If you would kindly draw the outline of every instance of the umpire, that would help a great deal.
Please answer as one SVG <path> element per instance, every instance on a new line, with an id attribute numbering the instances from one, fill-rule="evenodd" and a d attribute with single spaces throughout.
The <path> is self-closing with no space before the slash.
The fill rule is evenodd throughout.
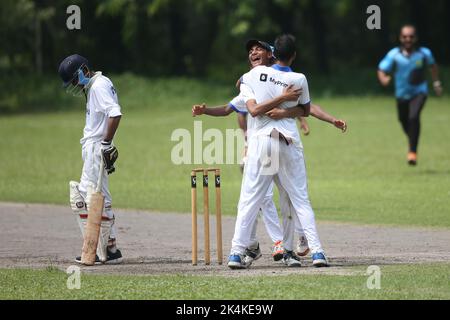
<path id="1" fill-rule="evenodd" d="M 428 96 L 428 85 L 426 79 L 426 70 L 428 66 L 431 72 L 434 90 L 437 96 L 442 95 L 442 85 L 439 79 L 439 70 L 432 53 L 428 48 L 417 46 L 417 32 L 415 26 L 411 25 L 405 25 L 401 28 L 400 35 L 400 46 L 389 51 L 378 67 L 378 79 L 383 86 L 388 86 L 392 78 L 392 73 L 395 78 L 395 91 L 397 102 L 398 117 L 404 131 L 408 138 L 409 142 L 408 163 L 413 166 L 417 164 L 417 151 L 420 133 L 420 115 Z"/>

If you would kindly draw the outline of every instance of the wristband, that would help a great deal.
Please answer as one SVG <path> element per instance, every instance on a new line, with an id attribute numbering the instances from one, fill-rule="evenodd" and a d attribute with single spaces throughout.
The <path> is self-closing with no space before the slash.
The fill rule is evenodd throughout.
<path id="1" fill-rule="evenodd" d="M 104 140 L 100 143 L 105 146 L 111 145 L 111 142 L 113 141 L 108 141 Z"/>

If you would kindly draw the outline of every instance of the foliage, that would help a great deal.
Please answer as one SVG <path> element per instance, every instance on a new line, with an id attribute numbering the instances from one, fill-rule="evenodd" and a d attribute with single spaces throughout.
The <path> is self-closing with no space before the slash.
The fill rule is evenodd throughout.
<path id="1" fill-rule="evenodd" d="M 48 0 L 6 0 L 1 3 L 0 35 L 6 44 L 0 48 L 0 68 L 9 72 L 32 72 L 38 69 L 38 57 L 42 56 L 43 70 L 54 75 L 59 62 L 67 55 L 76 52 L 86 55 L 94 67 L 115 72 L 131 72 L 152 76 L 209 76 L 229 81 L 233 80 L 247 68 L 244 44 L 247 39 L 255 37 L 272 42 L 276 35 L 283 32 L 290 32 L 297 36 L 299 53 L 298 65 L 293 66 L 309 72 L 317 70 L 323 73 L 332 73 L 340 69 L 374 67 L 387 50 L 395 45 L 399 26 L 407 21 L 417 23 L 424 44 L 432 48 L 439 62 L 446 64 L 450 62 L 450 44 L 446 40 L 450 30 L 450 24 L 446 16 L 450 9 L 450 2 L 443 0 L 428 1 L 422 0 L 371 1 L 367 0 L 231 0 L 227 1 L 215 0 L 62 0 L 57 2 Z M 379 4 L 382 10 L 382 31 L 369 31 L 366 27 L 366 8 L 372 4 Z M 68 30 L 65 23 L 68 16 L 65 9 L 72 4 L 80 5 L 82 15 L 82 30 Z M 37 20 L 42 25 L 41 32 L 36 29 Z M 42 39 L 41 47 L 36 44 L 39 35 Z"/>

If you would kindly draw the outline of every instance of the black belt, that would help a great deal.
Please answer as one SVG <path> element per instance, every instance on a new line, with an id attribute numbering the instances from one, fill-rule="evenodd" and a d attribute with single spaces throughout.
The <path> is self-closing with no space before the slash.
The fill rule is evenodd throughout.
<path id="1" fill-rule="evenodd" d="M 292 139 L 290 138 L 285 137 L 283 134 L 274 129 L 271 133 L 270 136 L 271 137 L 275 137 L 272 135 L 277 134 L 278 134 L 279 140 L 285 142 L 287 146 L 288 145 L 292 143 Z"/>

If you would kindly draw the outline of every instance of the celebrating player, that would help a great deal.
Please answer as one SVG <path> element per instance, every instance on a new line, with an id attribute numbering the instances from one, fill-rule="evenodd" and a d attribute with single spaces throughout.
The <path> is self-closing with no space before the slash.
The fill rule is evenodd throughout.
<path id="1" fill-rule="evenodd" d="M 276 248 L 281 245 L 280 236 L 282 232 L 280 228 L 275 206 L 273 202 L 273 184 L 269 190 L 263 202 L 262 210 L 264 223 L 268 232 L 275 244 L 274 246 L 273 255 L 277 252 Z M 214 116 L 226 116 L 234 111 L 238 112 L 239 115 L 243 114 L 247 115 L 247 109 L 242 96 L 238 96 L 231 101 L 228 105 L 210 108 L 205 105 L 193 105 L 192 112 L 194 116 L 204 114 Z M 270 65 L 274 62 L 271 58 L 271 54 L 272 48 L 267 43 L 256 40 L 250 40 L 246 45 L 249 55 L 249 60 L 252 67 L 260 65 Z M 325 112 L 320 106 L 311 104 L 311 115 L 319 119 L 330 123 L 345 132 L 347 126 L 345 121 L 337 119 Z M 296 218 L 295 220 L 296 232 L 299 236 L 296 253 L 301 256 L 306 255 L 309 251 L 308 245 L 300 224 Z M 252 234 L 252 245 L 246 251 L 246 261 L 255 260 L 261 256 L 259 245 L 256 239 L 256 222 Z M 283 114 L 285 109 L 278 108 L 270 112 L 274 119 L 279 119 L 290 116 L 287 114 Z M 291 211 L 287 198 L 285 203 L 281 192 L 280 200 L 282 212 L 287 212 Z M 308 134 L 309 130 L 306 122 L 303 117 L 298 117 L 304 134 Z M 240 80 L 236 85 L 240 88 Z M 284 224 L 285 229 L 290 227 Z"/>
<path id="2" fill-rule="evenodd" d="M 282 259 L 284 251 L 283 242 L 283 233 L 280 226 L 276 208 L 273 199 L 273 187 L 271 187 L 261 206 L 263 220 L 268 233 L 274 244 L 272 250 L 272 255 L 275 261 Z M 201 105 L 193 105 L 192 112 L 193 116 L 205 114 L 212 116 L 226 116 L 236 111 L 240 115 L 247 114 L 246 110 L 245 103 L 239 95 L 231 101 L 228 105 L 214 108 L 208 108 L 205 104 Z M 268 65 L 272 62 L 272 49 L 267 43 L 260 41 L 252 40 L 247 43 L 247 49 L 249 53 L 249 60 L 252 67 L 260 65 Z M 252 234 L 252 245 L 248 248 L 246 257 L 249 263 L 261 257 L 261 253 L 258 242 L 256 239 L 256 222 Z M 294 101 L 298 100 L 300 94 L 299 90 L 288 88 L 277 99 L 278 104 L 290 100 Z M 251 116 L 245 126 L 250 128 L 252 127 Z M 236 86 L 240 86 L 239 80 Z"/>
<path id="3" fill-rule="evenodd" d="M 383 86 L 388 86 L 392 78 L 391 73 L 394 73 L 395 79 L 395 87 L 397 103 L 398 118 L 409 141 L 409 151 L 407 157 L 409 165 L 417 165 L 417 154 L 420 132 L 420 115 L 428 96 L 428 87 L 426 79 L 426 68 L 430 67 L 435 92 L 438 97 L 442 94 L 442 87 L 439 77 L 438 67 L 430 50 L 424 47 L 417 47 L 417 35 L 416 28 L 411 25 L 406 25 L 401 28 L 400 35 L 400 46 L 391 50 L 380 63 L 378 67 L 378 79 Z"/>
<path id="4" fill-rule="evenodd" d="M 96 263 L 121 263 L 122 255 L 116 244 L 117 233 L 114 214 L 112 210 L 112 199 L 108 184 L 108 175 L 115 171 L 114 163 L 118 156 L 118 151 L 112 142 L 122 115 L 116 91 L 111 81 L 100 72 L 94 72 L 89 69 L 89 64 L 87 59 L 77 54 L 73 54 L 62 61 L 59 67 L 59 74 L 67 91 L 75 95 L 83 95 L 86 99 L 86 123 L 84 129 L 84 135 L 80 142 L 82 146 L 82 152 L 83 166 L 80 183 L 74 181 L 70 181 L 70 201 L 72 210 L 76 215 L 79 226 L 83 235 L 87 220 L 89 204 L 89 195 L 93 192 L 100 173 L 103 175 L 101 191 L 105 197 L 105 203 L 102 218 L 101 229 L 97 251 Z M 104 162 L 104 171 L 100 172 L 100 162 Z M 81 264 L 81 257 L 77 257 L 76 261 Z"/>
<path id="5" fill-rule="evenodd" d="M 244 75 L 241 87 L 241 91 L 250 114 L 254 118 L 252 132 L 249 136 L 249 151 L 238 207 L 238 212 L 228 265 L 232 269 L 247 268 L 244 258 L 245 249 L 250 245 L 252 228 L 262 201 L 273 181 L 287 192 L 290 202 L 302 226 L 312 253 L 313 265 L 319 267 L 328 265 L 317 233 L 314 215 L 308 197 L 306 181 L 306 173 L 303 156 L 301 142 L 295 122 L 291 117 L 308 116 L 310 107 L 309 92 L 306 78 L 301 74 L 293 73 L 290 67 L 296 55 L 294 40 L 293 36 L 280 36 L 275 43 L 275 53 L 280 63 L 271 67 L 259 66 Z M 293 85 L 298 89 L 302 89 L 302 94 L 298 101 L 279 104 L 268 103 L 289 85 Z M 288 109 L 289 118 L 277 120 L 267 117 L 267 112 L 279 106 Z M 294 254 L 286 248 L 285 256 Z M 274 144 L 278 152 L 273 152 Z M 278 168 L 273 166 L 274 162 L 278 164 Z"/>

